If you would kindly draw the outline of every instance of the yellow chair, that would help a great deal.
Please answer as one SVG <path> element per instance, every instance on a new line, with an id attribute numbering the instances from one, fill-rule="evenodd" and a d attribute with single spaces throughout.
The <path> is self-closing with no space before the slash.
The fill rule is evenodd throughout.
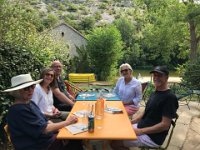
<path id="1" fill-rule="evenodd" d="M 7 123 L 4 127 L 4 130 L 6 134 L 9 141 L 10 142 L 11 142 L 10 135 L 8 130 L 8 126 Z"/>
<path id="2" fill-rule="evenodd" d="M 69 73 L 68 76 L 70 82 L 83 82 L 88 83 L 96 81 L 94 73 Z"/>
<path id="3" fill-rule="evenodd" d="M 13 146 L 10 138 L 10 134 L 8 130 L 8 126 L 7 123 L 4 127 L 4 131 L 5 131 L 7 137 L 7 141 L 5 146 L 7 150 L 8 149 L 13 149 Z"/>

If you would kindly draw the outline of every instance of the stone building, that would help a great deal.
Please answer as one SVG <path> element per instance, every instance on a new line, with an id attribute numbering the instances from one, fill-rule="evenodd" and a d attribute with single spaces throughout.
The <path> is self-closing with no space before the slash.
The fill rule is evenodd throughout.
<path id="1" fill-rule="evenodd" d="M 76 51 L 76 48 L 79 47 L 79 48 L 86 45 L 87 41 L 87 39 L 79 32 L 69 25 L 65 23 L 61 23 L 57 25 L 50 31 L 52 36 L 57 40 L 63 40 L 65 42 L 66 40 L 66 42 L 69 46 L 69 54 L 71 57 L 76 56 L 78 55 Z"/>

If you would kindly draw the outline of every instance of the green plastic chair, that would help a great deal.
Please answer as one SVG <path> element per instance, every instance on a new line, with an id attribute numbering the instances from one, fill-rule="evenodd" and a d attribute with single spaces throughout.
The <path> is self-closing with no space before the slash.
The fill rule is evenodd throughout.
<path id="1" fill-rule="evenodd" d="M 183 84 L 179 83 L 174 83 L 174 84 L 170 86 L 170 88 L 174 93 L 176 95 L 179 102 L 180 107 L 182 105 L 187 105 L 188 109 L 190 109 L 189 102 L 190 102 L 192 97 L 193 91 Z"/>

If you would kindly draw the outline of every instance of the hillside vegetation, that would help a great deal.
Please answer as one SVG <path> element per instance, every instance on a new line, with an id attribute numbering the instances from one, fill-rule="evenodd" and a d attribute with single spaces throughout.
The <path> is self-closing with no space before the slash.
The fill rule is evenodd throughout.
<path id="1" fill-rule="evenodd" d="M 0 90 L 2 91 L 10 86 L 10 78 L 18 74 L 26 73 L 30 73 L 36 80 L 42 67 L 48 66 L 53 59 L 59 59 L 67 67 L 66 72 L 92 72 L 96 74 L 98 80 L 109 80 L 116 78 L 118 66 L 124 63 L 128 63 L 134 68 L 146 68 L 158 65 L 167 65 L 171 69 L 178 69 L 182 76 L 184 83 L 191 87 L 199 89 L 200 85 L 200 63 L 199 59 L 200 49 L 199 45 L 200 39 L 200 5 L 192 0 L 185 0 L 181 2 L 180 0 L 0 0 Z M 83 34 L 87 39 L 87 47 L 77 49 L 79 57 L 70 58 L 68 54 L 69 46 L 61 41 L 57 41 L 50 36 L 48 31 L 60 22 L 64 22 L 70 25 Z M 11 102 L 11 98 L 4 93 L 0 92 L 0 119 L 1 127 L 3 127 L 5 119 L 4 117 Z M 0 133 L 0 145 L 2 142 L 3 136 L 1 128 Z"/>
<path id="2" fill-rule="evenodd" d="M 135 21 L 138 19 L 132 14 L 137 13 L 136 15 L 143 15 L 142 10 L 143 9 L 136 10 L 135 5 L 131 0 L 76 0 L 29 0 L 30 4 L 35 7 L 34 8 L 34 9 L 39 10 L 39 14 L 42 19 L 43 19 L 41 27 L 42 26 L 48 28 L 53 26 L 61 20 L 70 25 L 79 31 L 83 33 L 97 26 L 103 26 L 106 24 L 111 23 L 116 19 L 121 17 L 125 17 L 133 21 Z"/>

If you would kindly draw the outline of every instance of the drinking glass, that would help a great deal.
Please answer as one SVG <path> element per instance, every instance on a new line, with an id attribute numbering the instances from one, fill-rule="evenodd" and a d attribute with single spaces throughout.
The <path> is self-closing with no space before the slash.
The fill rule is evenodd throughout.
<path id="1" fill-rule="evenodd" d="M 86 93 L 87 92 L 82 92 L 82 97 L 81 95 L 82 99 L 82 105 L 84 106 L 85 105 Z"/>
<path id="2" fill-rule="evenodd" d="M 95 125 L 97 128 L 98 129 L 102 129 L 103 119 L 103 117 L 101 116 L 96 116 L 95 119 Z"/>

